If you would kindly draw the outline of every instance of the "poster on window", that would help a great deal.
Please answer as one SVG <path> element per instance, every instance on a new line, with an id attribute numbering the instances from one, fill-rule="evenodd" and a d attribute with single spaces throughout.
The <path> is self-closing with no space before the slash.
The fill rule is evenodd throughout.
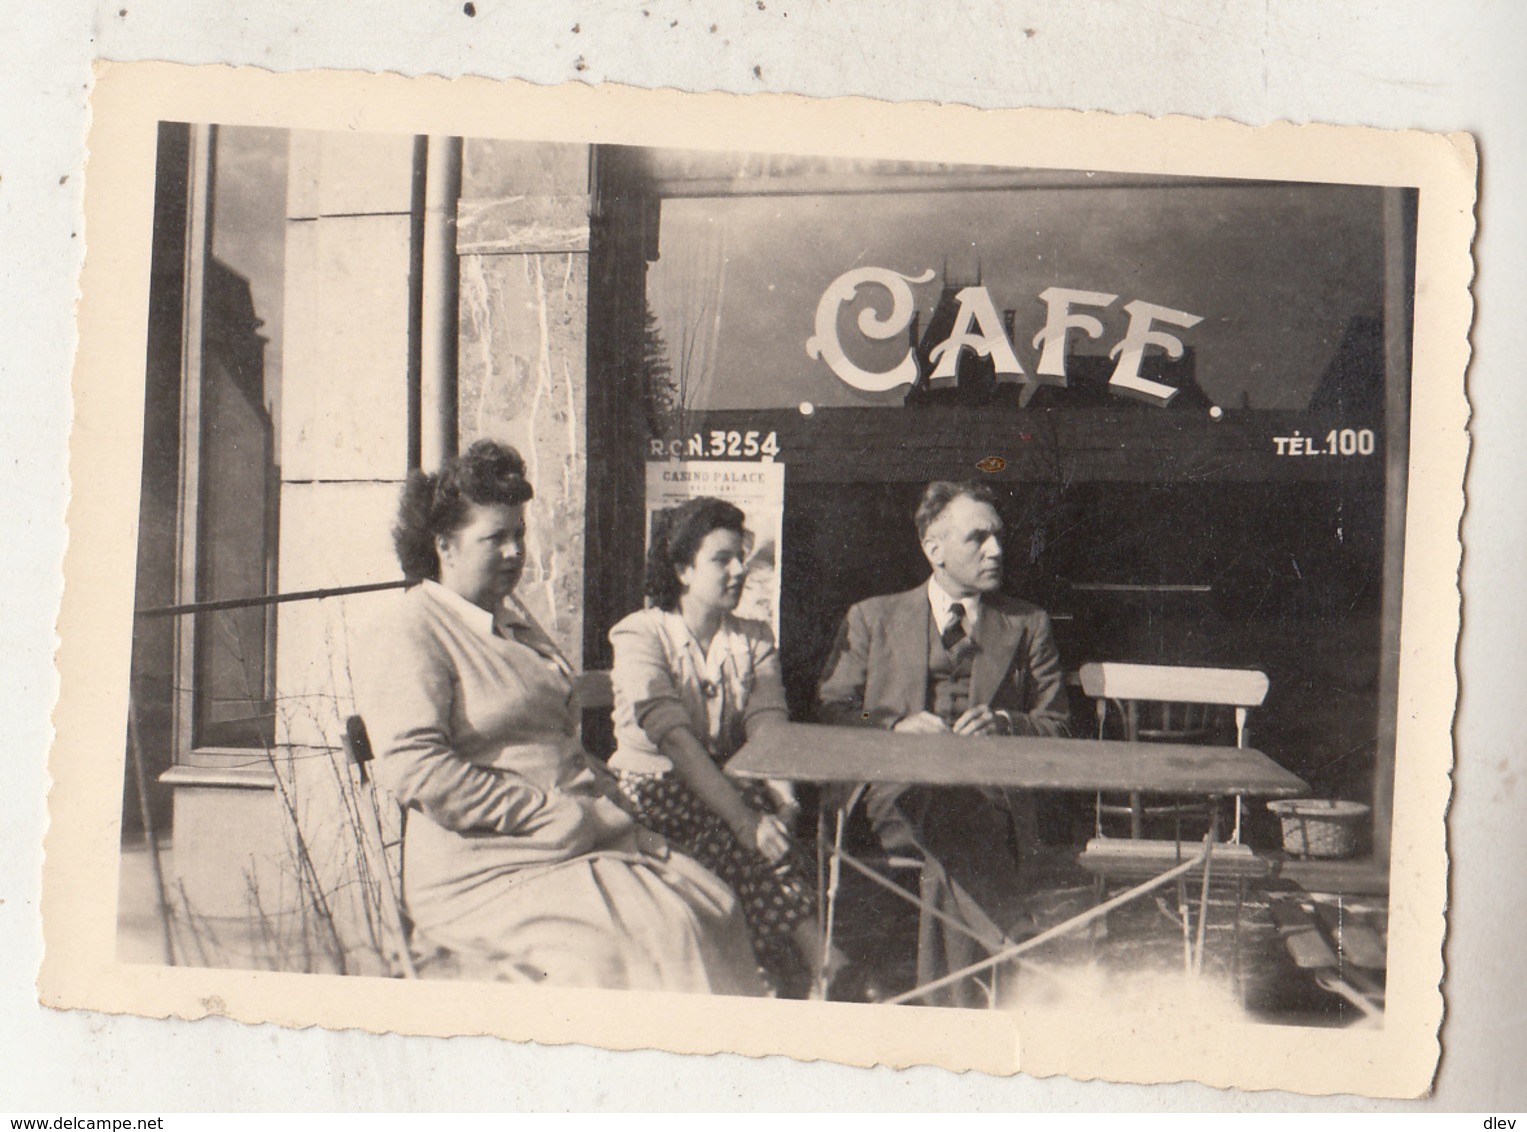
<path id="1" fill-rule="evenodd" d="M 702 496 L 721 499 L 738 507 L 745 516 L 743 551 L 747 574 L 735 616 L 767 622 L 779 641 L 780 582 L 778 569 L 784 497 L 784 465 L 765 462 L 687 461 L 647 463 L 646 469 L 646 545 L 650 548 L 656 514 Z"/>

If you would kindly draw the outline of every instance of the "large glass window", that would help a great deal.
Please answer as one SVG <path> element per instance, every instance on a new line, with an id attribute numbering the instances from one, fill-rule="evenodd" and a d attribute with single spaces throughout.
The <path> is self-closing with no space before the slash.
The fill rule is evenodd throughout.
<path id="1" fill-rule="evenodd" d="M 274 439 L 281 409 L 281 355 L 288 143 L 285 131 L 164 124 L 160 130 L 145 397 L 145 439 L 136 591 L 140 616 L 134 639 L 133 713 L 141 752 L 148 773 L 225 750 L 264 749 L 273 742 L 274 618 L 270 607 L 251 603 L 275 591 L 278 484 Z"/>
<path id="2" fill-rule="evenodd" d="M 1330 796 L 1373 797 L 1383 826 L 1392 737 L 1383 707 L 1394 677 L 1384 652 L 1398 622 L 1384 587 L 1400 558 L 1408 421 L 1407 301 L 1414 195 L 1387 188 L 924 165 L 756 154 L 602 151 L 605 239 L 595 250 L 591 307 L 624 334 L 591 370 L 591 419 L 610 420 L 647 461 L 772 459 L 784 464 L 780 637 L 787 690 L 797 718 L 810 718 L 817 678 L 844 610 L 856 600 L 917 585 L 928 573 L 910 521 L 921 487 L 932 479 L 981 479 L 994 489 L 1007 530 L 1005 590 L 1050 611 L 1067 668 L 1092 660 L 1263 668 L 1274 688 L 1256 722 L 1267 751 Z M 622 541 L 607 533 L 640 509 L 610 486 L 598 535 L 612 563 L 589 596 L 595 633 L 641 599 L 620 587 L 639 569 L 639 531 Z M 1157 391 L 1120 386 L 1131 372 Z M 1088 705 L 1078 702 L 1077 728 L 1089 727 Z"/>
<path id="3" fill-rule="evenodd" d="M 273 439 L 280 406 L 280 343 L 284 256 L 287 138 L 285 131 L 221 126 L 210 133 L 209 228 L 201 298 L 202 338 L 200 373 L 187 372 L 200 388 L 198 419 L 186 422 L 197 433 L 192 457 L 200 463 L 193 499 L 187 501 L 195 524 L 195 601 L 235 601 L 274 593 L 278 480 Z M 192 743 L 196 747 L 265 747 L 273 743 L 274 614 L 269 606 L 243 606 L 198 614 L 195 619 Z"/>
<path id="4" fill-rule="evenodd" d="M 1091 188 L 1082 183 L 1072 187 L 680 197 L 662 202 L 660 253 L 646 273 L 651 330 L 667 368 L 656 388 L 660 408 L 694 410 L 899 406 L 908 387 L 868 392 L 836 378 L 827 363 L 806 353 L 819 301 L 833 281 L 856 268 L 881 267 L 911 277 L 916 314 L 906 332 L 878 341 L 857 329 L 864 311 L 890 316 L 887 290 L 865 285 L 837 311 L 837 333 L 850 362 L 869 372 L 889 371 L 938 320 L 939 310 L 962 285 L 982 285 L 1025 373 L 1035 374 L 1042 351 L 1033 342 L 1048 320 L 1047 289 L 1064 288 L 1115 296 L 1107 308 L 1075 306 L 1102 325 L 1096 339 L 1073 329 L 1067 338 L 1068 371 L 1079 396 L 1120 407 L 1136 403 L 1084 387 L 1106 381 L 1113 368 L 1108 353 L 1127 333 L 1132 301 L 1194 314 L 1202 321 L 1187 330 L 1168 327 L 1191 352 L 1191 370 L 1180 377 L 1198 388 L 1177 403 L 1277 410 L 1307 410 L 1334 367 L 1362 365 L 1379 407 L 1382 370 L 1377 331 L 1383 303 L 1380 189 L 1313 185 L 1146 184 Z M 1051 390 L 1034 407 L 1068 403 Z"/>

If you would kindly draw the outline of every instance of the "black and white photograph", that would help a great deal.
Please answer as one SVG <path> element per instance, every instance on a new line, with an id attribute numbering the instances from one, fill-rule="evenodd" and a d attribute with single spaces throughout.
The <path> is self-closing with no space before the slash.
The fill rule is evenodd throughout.
<path id="1" fill-rule="evenodd" d="M 680 94 L 579 97 L 553 121 L 554 92 L 515 90 L 496 120 L 461 96 L 426 115 L 401 79 L 368 102 L 360 77 L 316 109 L 300 95 L 238 113 L 285 77 L 223 74 L 152 97 L 97 116 L 106 176 L 123 169 L 125 252 L 86 269 L 85 302 L 119 303 L 111 363 L 82 352 L 82 383 L 111 374 L 121 440 L 109 463 L 118 561 L 96 559 L 121 655 L 79 684 L 118 747 L 94 754 L 92 813 L 116 823 L 90 911 L 52 909 L 46 987 L 58 1000 L 276 1021 L 602 1043 L 593 1031 L 492 1004 L 576 1002 L 575 1015 L 625 1018 L 610 1043 L 1058 1073 L 1386 1093 L 1435 1065 L 1457 594 L 1462 461 L 1462 367 L 1469 229 L 1438 218 L 1471 191 L 1472 152 L 1444 138 L 1335 131 L 1297 141 L 1225 123 L 927 116 L 805 102 L 697 107 Z M 108 939 L 80 987 L 51 933 L 79 915 Z M 166 994 L 156 1008 L 100 990 L 105 972 Z M 652 1014 L 703 1014 L 693 1045 Z"/>

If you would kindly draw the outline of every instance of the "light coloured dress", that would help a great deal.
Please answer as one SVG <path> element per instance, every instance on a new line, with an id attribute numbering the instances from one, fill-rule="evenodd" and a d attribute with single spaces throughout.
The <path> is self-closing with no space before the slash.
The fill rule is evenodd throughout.
<path id="1" fill-rule="evenodd" d="M 637 824 L 612 799 L 613 781 L 585 754 L 575 736 L 579 716 L 569 668 L 546 636 L 517 606 L 507 602 L 498 619 L 436 583 L 424 582 L 404 594 L 396 616 L 379 627 L 356 662 L 356 698 L 377 755 L 377 781 L 410 811 L 404 841 L 403 899 L 416 928 L 429 942 L 490 959 L 502 979 L 559 985 L 759 995 L 764 991 L 734 893 L 713 875 Z"/>

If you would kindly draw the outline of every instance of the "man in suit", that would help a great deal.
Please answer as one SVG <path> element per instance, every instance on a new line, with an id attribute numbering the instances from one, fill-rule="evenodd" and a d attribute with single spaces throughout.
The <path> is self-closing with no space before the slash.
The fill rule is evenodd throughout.
<path id="1" fill-rule="evenodd" d="M 1048 615 L 1034 605 L 1002 595 L 1002 524 L 989 489 L 977 484 L 936 482 L 927 487 L 915 516 L 917 534 L 932 571 L 929 580 L 911 591 L 868 599 L 849 609 L 819 683 L 820 721 L 885 728 L 906 734 L 1066 736 L 1069 712 L 1060 660 Z M 867 795 L 867 811 L 887 850 L 914 851 L 933 857 L 951 881 L 947 898 L 989 945 L 1033 931 L 1023 904 L 1022 853 L 1034 843 L 1032 801 L 1021 794 L 994 788 L 876 786 Z M 946 934 L 946 959 L 953 966 L 969 952 Z"/>

